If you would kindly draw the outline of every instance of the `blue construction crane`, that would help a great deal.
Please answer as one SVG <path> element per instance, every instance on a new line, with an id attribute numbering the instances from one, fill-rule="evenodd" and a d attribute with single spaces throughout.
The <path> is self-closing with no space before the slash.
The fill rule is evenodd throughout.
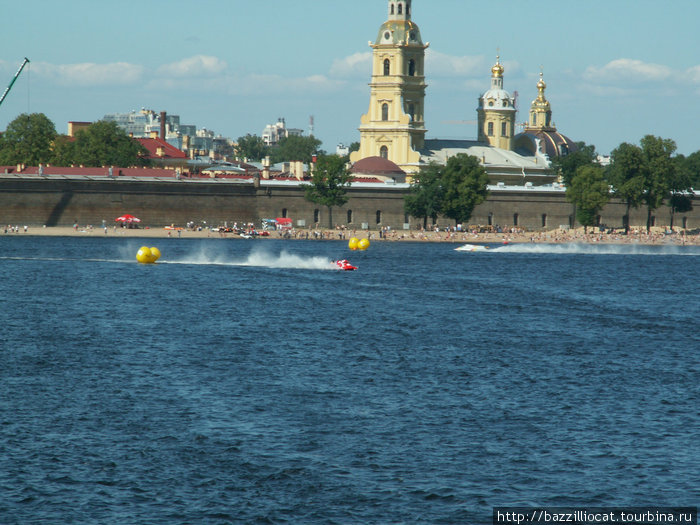
<path id="1" fill-rule="evenodd" d="M 23 62 L 14 76 L 12 80 L 0 98 L 0 106 L 4 100 L 22 71 L 26 64 L 31 61 L 25 57 Z"/>

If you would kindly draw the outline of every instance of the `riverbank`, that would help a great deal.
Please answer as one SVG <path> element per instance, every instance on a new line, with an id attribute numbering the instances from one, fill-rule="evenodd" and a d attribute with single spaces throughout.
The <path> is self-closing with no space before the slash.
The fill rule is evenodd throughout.
<path id="1" fill-rule="evenodd" d="M 271 232 L 269 237 L 259 237 L 259 239 L 276 239 L 347 240 L 352 237 L 368 238 L 372 241 L 393 242 L 407 241 L 418 242 L 485 243 L 493 244 L 514 243 L 544 243 L 548 244 L 571 243 L 604 244 L 689 245 L 700 245 L 700 235 L 694 232 L 690 234 L 683 232 L 666 233 L 662 229 L 654 228 L 650 234 L 643 230 L 633 229 L 628 236 L 621 233 L 584 233 L 583 227 L 575 230 L 553 230 L 545 232 L 520 232 L 488 233 L 429 231 L 392 231 L 381 234 L 375 231 L 368 232 L 360 230 L 293 230 L 289 232 Z M 24 235 L 31 236 L 109 237 L 136 238 L 173 238 L 196 239 L 208 238 L 241 239 L 239 235 L 232 233 L 215 232 L 207 229 L 124 228 L 120 227 L 95 228 L 91 227 L 43 227 L 5 226 L 1 231 L 6 236 Z"/>

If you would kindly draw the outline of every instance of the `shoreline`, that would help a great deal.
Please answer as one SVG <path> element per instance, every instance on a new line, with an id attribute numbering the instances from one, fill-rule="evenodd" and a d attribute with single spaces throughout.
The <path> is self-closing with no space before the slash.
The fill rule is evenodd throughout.
<path id="1" fill-rule="evenodd" d="M 353 237 L 366 238 L 373 242 L 418 242 L 466 244 L 566 244 L 570 243 L 587 244 L 619 244 L 694 246 L 700 245 L 700 234 L 682 232 L 666 233 L 660 228 L 654 228 L 650 234 L 634 228 L 629 235 L 617 233 L 592 233 L 584 234 L 583 227 L 575 230 L 552 230 L 544 232 L 519 232 L 487 233 L 431 231 L 391 231 L 380 236 L 380 232 L 356 230 L 293 230 L 287 233 L 275 231 L 268 237 L 258 237 L 259 240 L 273 239 L 304 240 L 327 240 L 346 241 Z M 7 237 L 22 236 L 88 237 L 145 238 L 220 239 L 247 240 L 236 234 L 215 232 L 205 229 L 188 229 L 176 230 L 161 228 L 128 228 L 114 227 L 110 228 L 74 227 L 12 227 L 6 226 L 0 230 L 0 235 Z"/>

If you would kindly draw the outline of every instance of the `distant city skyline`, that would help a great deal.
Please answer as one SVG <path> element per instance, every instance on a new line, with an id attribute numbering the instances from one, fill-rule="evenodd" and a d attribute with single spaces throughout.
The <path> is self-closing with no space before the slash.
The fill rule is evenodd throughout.
<path id="1" fill-rule="evenodd" d="M 260 135 L 265 127 L 283 116 L 288 126 L 309 131 L 309 116 L 315 116 L 315 134 L 327 152 L 334 152 L 337 144 L 359 141 L 360 116 L 367 111 L 371 70 L 369 42 L 387 17 L 387 0 L 355 0 L 351 2 L 203 0 L 195 4 L 178 0 L 123 1 L 119 3 L 74 0 L 64 3 L 40 0 L 27 0 L 2 7 L 6 28 L 0 60 L 0 91 L 4 90 L 26 55 L 31 61 L 0 108 L 1 130 L 21 112 L 44 113 L 55 123 L 58 133 L 67 133 L 67 121 L 95 121 L 108 114 L 147 108 L 179 115 L 183 124 L 193 124 L 234 139 L 247 133 Z M 593 144 L 604 155 L 623 142 L 637 143 L 647 133 L 675 140 L 684 155 L 700 150 L 697 130 L 700 111 L 700 37 L 694 25 L 700 16 L 700 1 L 678 0 L 662 4 L 651 0 L 589 0 L 584 3 L 543 0 L 539 2 L 444 0 L 413 0 L 413 17 L 429 47 L 426 57 L 427 92 L 425 114 L 429 138 L 476 138 L 476 99 L 489 87 L 491 67 L 499 53 L 505 66 L 504 88 L 518 95 L 518 122 L 525 122 L 542 68 L 557 129 L 574 140 Z"/>

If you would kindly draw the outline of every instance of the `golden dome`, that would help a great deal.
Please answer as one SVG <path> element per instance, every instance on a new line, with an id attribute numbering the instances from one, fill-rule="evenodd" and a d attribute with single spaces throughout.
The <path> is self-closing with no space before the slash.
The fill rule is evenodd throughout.
<path id="1" fill-rule="evenodd" d="M 504 69 L 503 65 L 500 64 L 500 56 L 497 56 L 497 62 L 491 69 L 493 77 L 502 77 L 504 73 Z"/>

